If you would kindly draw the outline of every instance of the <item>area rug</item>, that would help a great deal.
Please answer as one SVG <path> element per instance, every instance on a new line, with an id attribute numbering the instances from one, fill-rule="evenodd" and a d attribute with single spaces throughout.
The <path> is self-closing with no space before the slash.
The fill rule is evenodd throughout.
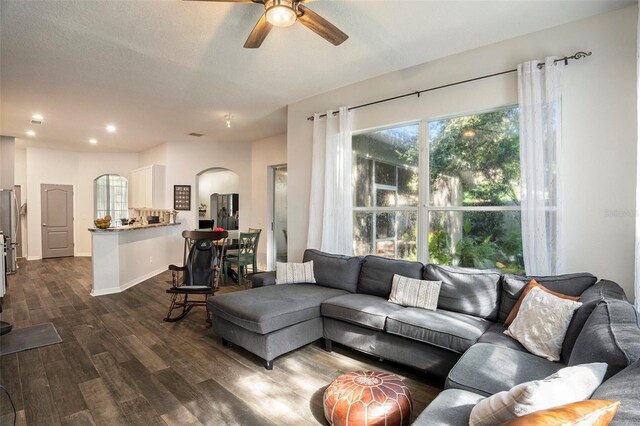
<path id="1" fill-rule="evenodd" d="M 0 336 L 0 356 L 35 348 L 60 343 L 62 341 L 55 327 L 52 323 L 45 323 L 34 326 L 13 330 L 7 334 Z"/>

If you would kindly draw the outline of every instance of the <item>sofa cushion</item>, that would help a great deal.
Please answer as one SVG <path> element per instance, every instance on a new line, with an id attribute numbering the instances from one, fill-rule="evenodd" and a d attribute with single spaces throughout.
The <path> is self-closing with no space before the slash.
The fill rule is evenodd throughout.
<path id="1" fill-rule="evenodd" d="M 248 330 L 261 334 L 265 334 L 320 316 L 320 305 L 324 300 L 347 293 L 343 290 L 328 288 L 312 284 L 284 284 L 263 287 L 219 295 L 208 299 L 207 304 L 212 313 Z"/>
<path id="2" fill-rule="evenodd" d="M 330 317 L 377 330 L 384 330 L 386 321 L 388 315 L 399 310 L 404 309 L 401 305 L 394 304 L 382 298 L 375 296 L 363 294 L 345 294 L 328 299 L 321 304 L 321 314 L 326 317 Z"/>
<path id="3" fill-rule="evenodd" d="M 509 314 L 504 323 L 504 327 L 509 327 L 515 319 L 519 312 L 523 302 L 526 296 L 530 293 L 533 288 L 537 288 L 542 291 L 561 299 L 576 301 L 581 297 L 577 296 L 571 296 L 565 295 L 561 293 L 555 292 L 550 290 L 538 283 L 533 279 L 525 288 L 522 292 L 516 303 Z"/>
<path id="4" fill-rule="evenodd" d="M 499 346 L 513 349 L 519 351 L 524 352 L 528 352 L 521 343 L 514 339 L 504 334 L 505 328 L 501 323 L 492 323 L 482 336 L 478 339 L 478 343 L 487 343 Z"/>
<path id="5" fill-rule="evenodd" d="M 606 363 L 592 363 L 564 368 L 543 379 L 531 381 L 519 384 L 507 391 L 500 392 L 482 400 L 475 406 L 471 413 L 469 422 L 469 426 L 487 426 L 502 425 L 520 416 L 524 416 L 534 412 L 584 400 L 590 397 L 601 383 L 606 370 Z"/>
<path id="6" fill-rule="evenodd" d="M 623 289 L 615 282 L 608 280 L 601 280 L 584 290 L 580 296 L 580 301 L 584 303 L 593 300 L 607 299 L 608 300 L 617 300 L 628 301 L 627 297 Z"/>
<path id="7" fill-rule="evenodd" d="M 580 296 L 579 301 L 584 304 L 575 312 L 567 330 L 562 347 L 562 358 L 563 362 L 567 363 L 576 341 L 587 320 L 599 302 L 604 299 L 611 300 L 619 300 L 626 301 L 627 299 L 624 291 L 617 283 L 606 280 L 601 280 L 585 290 Z"/>
<path id="8" fill-rule="evenodd" d="M 616 413 L 620 405 L 619 401 L 595 400 L 583 400 L 534 412 L 526 415 L 517 417 L 503 424 L 502 426 L 547 426 L 553 424 L 570 426 L 583 425 L 609 425 Z"/>
<path id="9" fill-rule="evenodd" d="M 252 287 L 254 288 L 266 286 L 271 285 L 275 285 L 276 279 L 276 271 L 269 271 L 267 272 L 263 272 L 251 275 L 251 279 Z"/>
<path id="10" fill-rule="evenodd" d="M 424 269 L 424 279 L 434 281 L 442 281 L 438 304 L 438 308 L 467 314 L 486 319 L 493 320 L 497 319 L 499 293 L 500 273 L 495 271 L 427 264 Z"/>
<path id="11" fill-rule="evenodd" d="M 307 283 L 317 283 L 314 276 L 313 261 L 301 263 L 285 262 L 276 262 L 276 285 L 286 284 Z"/>
<path id="12" fill-rule="evenodd" d="M 418 308 L 406 308 L 388 315 L 386 328 L 387 332 L 434 345 L 458 353 L 462 353 L 471 347 L 486 330 L 492 322 L 472 316 L 443 310 L 430 311 Z"/>
<path id="13" fill-rule="evenodd" d="M 546 288 L 550 290 L 570 296 L 580 296 L 584 291 L 595 283 L 597 278 L 591 274 L 587 273 L 579 273 L 554 276 L 532 276 L 528 277 L 509 274 L 505 274 L 501 279 L 502 287 L 498 320 L 504 322 L 516 303 L 525 287 L 529 284 L 532 279 Z"/>
<path id="14" fill-rule="evenodd" d="M 559 361 L 564 337 L 574 313 L 582 304 L 578 302 L 557 297 L 535 286 L 525 297 L 518 314 L 505 333 L 509 336 L 519 341 L 530 352 L 536 355 L 541 356 L 551 361 Z"/>
<path id="15" fill-rule="evenodd" d="M 573 365 L 594 362 L 606 362 L 609 366 L 605 379 L 609 378 L 640 358 L 640 315 L 630 303 L 624 301 L 604 299 L 599 302 L 589 317 L 576 341 L 575 345 L 569 359 L 569 365 Z"/>
<path id="16" fill-rule="evenodd" d="M 363 258 L 329 254 L 318 250 L 308 249 L 304 251 L 303 262 L 314 261 L 314 276 L 317 284 L 324 287 L 341 289 L 353 293 L 355 292 L 358 284 L 358 279 Z"/>
<path id="17" fill-rule="evenodd" d="M 470 414 L 474 406 L 485 397 L 481 395 L 463 390 L 453 389 L 448 389 L 440 393 L 426 408 L 416 419 L 412 426 L 453 426 L 468 425 Z"/>
<path id="18" fill-rule="evenodd" d="M 549 361 L 532 354 L 485 343 L 477 343 L 464 353 L 460 359 L 449 373 L 445 383 L 445 389 L 463 389 L 486 396 L 492 395 L 502 391 L 508 390 L 521 383 L 542 379 L 558 371 L 567 365 Z"/>
<path id="19" fill-rule="evenodd" d="M 622 403 L 611 425 L 622 426 L 640 425 L 640 360 L 638 360 L 602 384 L 591 397 L 593 399 L 604 399 L 620 401 Z"/>
<path id="20" fill-rule="evenodd" d="M 395 259 L 385 258 L 377 256 L 365 256 L 360 273 L 357 289 L 358 293 L 374 295 L 388 299 L 391 291 L 393 276 L 397 274 L 408 278 L 421 279 L 423 266 L 421 263 Z"/>

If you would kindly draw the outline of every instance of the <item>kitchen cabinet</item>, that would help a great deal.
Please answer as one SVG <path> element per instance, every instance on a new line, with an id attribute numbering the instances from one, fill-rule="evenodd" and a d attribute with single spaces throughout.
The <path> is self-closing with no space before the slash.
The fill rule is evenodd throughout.
<path id="1" fill-rule="evenodd" d="M 152 165 L 133 170 L 130 174 L 129 185 L 129 208 L 146 208 L 161 209 L 165 207 L 165 166 L 161 165 Z"/>

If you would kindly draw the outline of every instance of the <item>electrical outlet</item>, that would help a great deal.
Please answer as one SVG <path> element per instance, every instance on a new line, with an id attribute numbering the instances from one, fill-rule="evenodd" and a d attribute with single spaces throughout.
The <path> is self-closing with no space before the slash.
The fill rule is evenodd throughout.
<path id="1" fill-rule="evenodd" d="M 153 256 L 150 256 L 149 258 L 149 262 L 152 263 L 153 263 Z"/>

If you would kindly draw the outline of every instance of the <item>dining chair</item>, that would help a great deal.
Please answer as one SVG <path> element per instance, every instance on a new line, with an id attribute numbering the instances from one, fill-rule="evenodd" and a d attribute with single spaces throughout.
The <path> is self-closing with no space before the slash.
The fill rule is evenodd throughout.
<path id="1" fill-rule="evenodd" d="M 257 243 L 259 239 L 260 232 L 247 233 L 241 232 L 239 235 L 237 253 L 227 253 L 224 259 L 223 271 L 227 271 L 228 268 L 234 265 L 236 266 L 238 273 L 238 284 L 243 284 L 244 282 L 247 271 L 247 266 L 252 266 L 252 272 L 257 272 L 256 258 L 257 248 Z"/>

